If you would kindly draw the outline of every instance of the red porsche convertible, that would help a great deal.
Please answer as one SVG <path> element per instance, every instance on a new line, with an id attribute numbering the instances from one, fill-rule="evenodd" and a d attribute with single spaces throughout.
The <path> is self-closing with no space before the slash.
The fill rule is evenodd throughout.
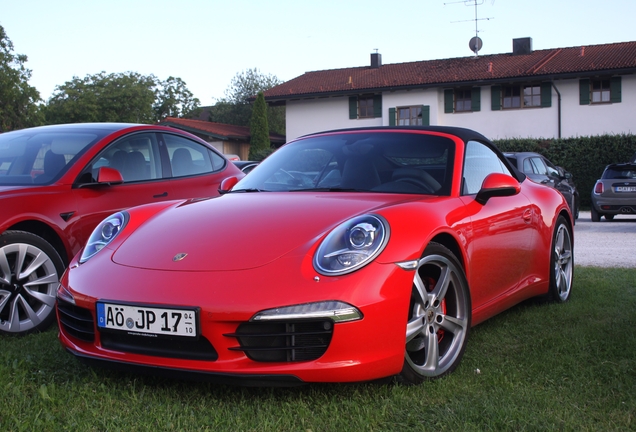
<path id="1" fill-rule="evenodd" d="M 148 204 L 112 214 L 96 228 L 63 277 L 57 295 L 60 341 L 69 352 L 88 363 L 176 376 L 200 376 L 249 384 L 365 381 L 394 376 L 409 384 L 451 373 L 461 361 L 471 327 L 530 297 L 545 296 L 562 303 L 570 297 L 573 269 L 573 219 L 567 204 L 559 191 L 526 180 L 484 136 L 470 130 L 444 127 L 387 127 L 332 131 L 302 137 L 282 147 L 242 179 L 224 179 L 221 198 Z"/>

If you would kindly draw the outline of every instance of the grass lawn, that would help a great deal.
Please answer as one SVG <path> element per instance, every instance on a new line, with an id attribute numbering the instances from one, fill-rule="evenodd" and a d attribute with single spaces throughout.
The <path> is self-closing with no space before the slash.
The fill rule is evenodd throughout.
<path id="1" fill-rule="evenodd" d="M 57 329 L 21 338 L 0 336 L 0 431 L 67 431 L 125 431 L 204 430 L 279 431 L 420 430 L 435 431 L 530 430 L 615 431 L 636 430 L 636 270 L 576 267 L 572 299 L 564 305 L 527 302 L 474 328 L 462 364 L 451 376 L 417 386 L 390 384 L 312 385 L 295 388 L 245 388 L 131 375 L 86 367 L 62 349 L 56 338 Z"/>

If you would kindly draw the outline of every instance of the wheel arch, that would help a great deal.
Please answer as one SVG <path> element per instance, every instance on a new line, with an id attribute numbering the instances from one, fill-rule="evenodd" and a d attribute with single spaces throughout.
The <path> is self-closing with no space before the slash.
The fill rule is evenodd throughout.
<path id="1" fill-rule="evenodd" d="M 440 244 L 444 246 L 452 252 L 459 261 L 465 273 L 466 271 L 466 264 L 464 254 L 462 250 L 457 239 L 448 233 L 440 233 L 433 237 L 430 241 Z"/>
<path id="2" fill-rule="evenodd" d="M 69 254 L 66 246 L 56 231 L 50 226 L 43 222 L 34 220 L 23 220 L 7 228 L 7 231 L 12 230 L 25 231 L 36 235 L 46 240 L 55 249 L 62 260 L 65 267 L 69 265 Z"/>

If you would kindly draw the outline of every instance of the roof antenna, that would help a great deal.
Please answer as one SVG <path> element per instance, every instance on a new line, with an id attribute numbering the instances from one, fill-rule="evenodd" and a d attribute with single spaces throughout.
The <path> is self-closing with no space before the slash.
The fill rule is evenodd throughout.
<path id="1" fill-rule="evenodd" d="M 478 36 L 479 31 L 478 28 L 478 21 L 483 20 L 489 20 L 494 19 L 493 17 L 485 18 L 478 18 L 478 6 L 482 5 L 485 0 L 460 0 L 456 1 L 444 3 L 444 5 L 462 3 L 466 6 L 473 6 L 474 10 L 475 18 L 470 20 L 452 21 L 451 23 L 467 22 L 474 21 L 475 25 L 475 36 L 469 40 L 469 47 L 477 58 L 479 51 L 483 45 L 482 39 Z M 494 0 L 492 0 L 492 4 L 494 4 Z"/>

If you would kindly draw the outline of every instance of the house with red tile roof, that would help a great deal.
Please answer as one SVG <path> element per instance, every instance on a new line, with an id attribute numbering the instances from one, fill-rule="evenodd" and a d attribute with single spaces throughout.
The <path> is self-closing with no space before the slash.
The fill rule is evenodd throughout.
<path id="1" fill-rule="evenodd" d="M 269 104 L 286 106 L 287 140 L 316 131 L 342 128 L 390 125 L 447 125 L 474 129 L 493 139 L 510 138 L 547 138 L 636 133 L 636 42 L 630 42 L 537 50 L 533 50 L 531 38 L 513 39 L 513 49 L 510 53 L 382 65 L 381 53 L 373 53 L 368 66 L 308 72 L 266 91 L 264 95 Z"/>
<path id="2" fill-rule="evenodd" d="M 213 145 L 217 150 L 226 155 L 238 155 L 241 160 L 248 160 L 251 136 L 249 127 L 212 122 L 201 120 L 168 117 L 160 122 L 161 125 L 173 127 L 193 134 Z M 272 133 L 270 136 L 270 141 L 273 147 L 278 147 L 285 143 L 285 136 Z"/>

